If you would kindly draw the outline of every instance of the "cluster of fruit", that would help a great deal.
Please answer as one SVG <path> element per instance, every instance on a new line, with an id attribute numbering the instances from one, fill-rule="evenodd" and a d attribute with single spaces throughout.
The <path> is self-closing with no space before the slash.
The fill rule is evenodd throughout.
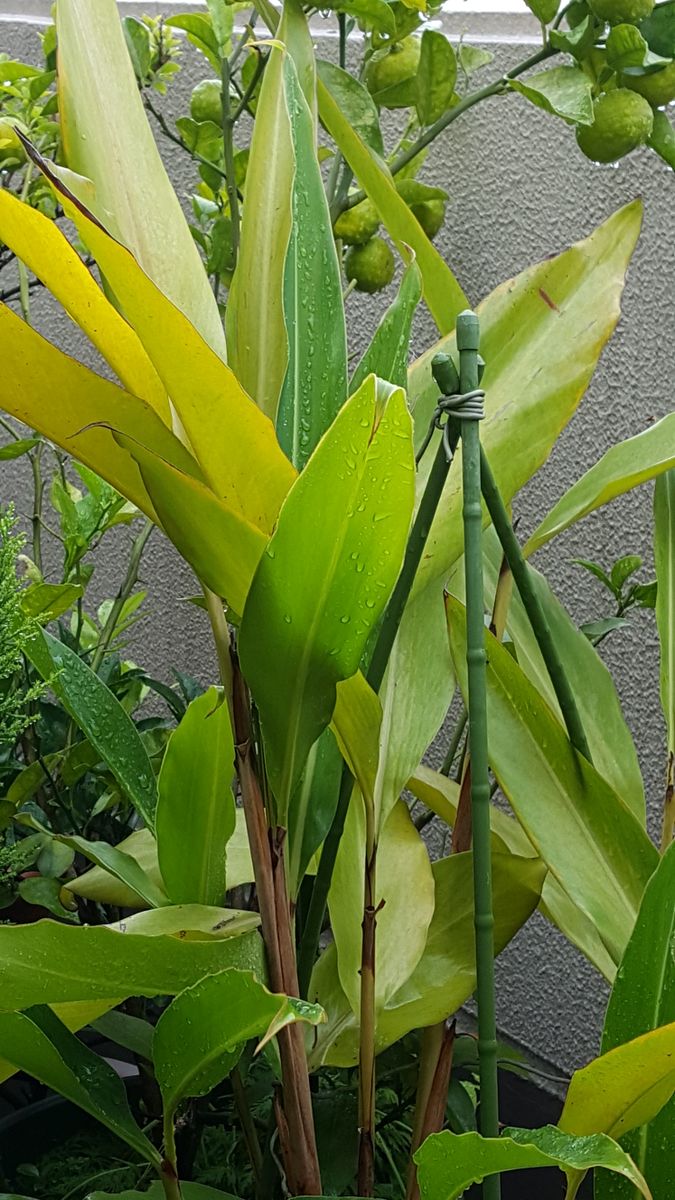
<path id="1" fill-rule="evenodd" d="M 593 106 L 594 119 L 592 125 L 577 125 L 577 143 L 587 158 L 600 163 L 610 163 L 624 157 L 639 146 L 647 143 L 651 135 L 654 121 L 654 110 L 665 106 L 675 99 L 675 62 L 668 62 L 647 50 L 644 66 L 614 67 L 608 51 L 612 39 L 624 33 L 625 42 L 639 34 L 641 25 L 649 19 L 655 7 L 655 0 L 587 0 L 587 3 L 574 4 L 566 15 L 571 28 L 590 18 L 611 28 L 608 38 L 592 47 L 582 64 L 593 78 L 597 94 Z"/>

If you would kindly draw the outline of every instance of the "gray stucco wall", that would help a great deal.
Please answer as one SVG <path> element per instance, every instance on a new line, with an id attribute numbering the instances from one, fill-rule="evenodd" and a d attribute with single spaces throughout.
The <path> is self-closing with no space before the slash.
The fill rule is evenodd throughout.
<path id="1" fill-rule="evenodd" d="M 645 227 L 629 274 L 620 326 L 579 412 L 552 453 L 550 462 L 519 498 L 515 508 L 525 534 L 564 491 L 611 443 L 635 433 L 673 408 L 672 381 L 675 376 L 675 223 L 675 182 L 670 171 L 651 154 L 638 152 L 615 168 L 591 166 L 576 150 L 572 131 L 516 97 L 492 99 L 463 117 L 432 148 L 423 178 L 447 188 L 451 195 L 448 220 L 437 243 L 475 304 L 501 281 L 583 236 L 619 206 L 640 194 L 645 202 Z M 498 960 L 500 1028 L 567 1073 L 596 1053 L 607 989 L 578 953 L 537 916 Z M 649 574 L 651 487 L 645 487 L 591 517 L 539 555 L 537 560 L 579 622 L 601 614 L 600 589 L 570 560 L 581 556 L 609 563 L 625 552 L 643 553 Z M 194 582 L 170 546 L 155 535 L 142 570 L 153 617 L 137 628 L 136 653 L 156 673 L 167 673 L 172 664 L 208 679 L 214 673 L 209 642 L 201 615 L 180 599 L 194 592 Z M 649 801 L 651 832 L 657 828 L 664 775 L 664 729 L 658 701 L 658 651 L 652 615 L 636 614 L 627 630 L 609 640 L 602 651 L 615 677 L 643 767 Z M 524 12 L 506 17 L 453 15 L 444 19 L 452 33 L 469 32 L 474 42 L 502 43 L 498 63 L 510 66 L 531 52 L 532 29 Z M 36 53 L 38 22 L 47 5 L 41 0 L 7 0 L 5 14 L 20 10 L 21 19 L 4 16 L 0 0 L 0 50 L 28 59 Z M 33 301 L 38 326 L 72 353 L 82 352 L 75 330 L 42 294 Z M 364 346 L 379 313 L 375 304 L 353 294 L 348 309 L 354 351 Z M 128 534 L 122 530 L 98 568 L 93 591 L 102 598 L 112 593 Z M 20 509 L 28 494 L 25 467 L 4 464 L 0 477 L 0 501 L 18 496 Z M 183 111 L 199 65 L 189 55 L 166 107 L 168 113 Z M 180 194 L 187 194 L 191 170 L 179 151 L 163 142 L 162 148 Z M 418 353 L 434 340 L 431 320 L 421 315 L 414 339 Z M 331 56 L 336 42 L 320 32 L 322 53 Z M 127 11 L 163 10 L 161 5 L 125 5 Z"/>

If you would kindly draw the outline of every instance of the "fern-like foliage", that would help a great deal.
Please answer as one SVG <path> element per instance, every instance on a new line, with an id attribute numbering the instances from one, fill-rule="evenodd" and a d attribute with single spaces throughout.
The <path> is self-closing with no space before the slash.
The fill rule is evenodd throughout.
<path id="1" fill-rule="evenodd" d="M 26 649 L 36 632 L 35 622 L 25 614 L 21 602 L 21 591 L 16 569 L 17 558 L 23 547 L 25 539 L 16 529 L 16 521 L 13 504 L 0 511 L 0 744 L 11 744 L 36 719 L 30 705 L 45 691 L 43 681 L 29 682 L 26 677 L 24 656 Z"/>

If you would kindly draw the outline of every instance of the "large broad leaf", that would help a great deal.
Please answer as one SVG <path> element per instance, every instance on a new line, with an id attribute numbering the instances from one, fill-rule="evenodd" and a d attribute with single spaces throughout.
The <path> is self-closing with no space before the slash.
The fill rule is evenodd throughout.
<path id="1" fill-rule="evenodd" d="M 408 206 L 396 190 L 394 179 L 385 163 L 371 147 L 365 143 L 340 108 L 339 91 L 332 93 L 332 77 L 321 76 L 316 84 L 321 119 L 362 187 L 375 205 L 387 230 L 403 256 L 407 246 L 414 252 L 422 279 L 424 299 L 441 333 L 448 333 L 454 326 L 458 313 L 467 307 L 467 300 L 455 276 L 429 240 Z"/>
<path id="2" fill-rule="evenodd" d="M 167 905 L 169 901 L 161 881 L 152 878 L 136 859 L 119 848 L 100 840 L 92 841 L 77 835 L 60 835 L 54 839 L 80 853 L 108 876 L 114 878 L 124 890 L 125 894 L 129 893 L 140 900 L 142 907 L 158 908 Z M 137 907 L 132 901 L 131 907 Z"/>
<path id="3" fill-rule="evenodd" d="M 408 359 L 412 321 L 422 293 L 422 280 L 414 258 L 405 269 L 397 297 L 386 311 L 377 328 L 371 342 L 357 366 L 350 381 L 350 390 L 355 391 L 371 372 L 397 386 L 406 388 Z"/>
<path id="4" fill-rule="evenodd" d="M 556 717 L 506 649 L 486 631 L 489 753 L 492 769 L 533 846 L 570 897 L 596 927 L 610 954 L 618 962 L 633 928 L 644 888 L 657 863 L 657 852 L 636 816 L 587 761 L 575 752 Z M 449 596 L 447 602 L 451 648 L 460 686 L 466 696 L 466 627 L 464 606 Z"/>
<path id="5" fill-rule="evenodd" d="M 383 157 L 384 148 L 378 108 L 365 85 L 348 72 L 335 64 L 322 59 L 317 59 L 316 66 L 318 75 L 361 140 L 377 154 Z"/>
<path id="6" fill-rule="evenodd" d="M 23 203 L 6 188 L 0 191 L 0 238 L 48 288 L 104 357 L 123 385 L 130 393 L 147 401 L 159 414 L 165 423 L 169 423 L 169 406 L 165 390 L 137 336 L 106 297 L 83 262 L 56 223 L 35 209 Z"/>
<path id="7" fill-rule="evenodd" d="M 96 866 L 74 880 L 68 881 L 68 887 L 74 894 L 103 903 L 125 908 L 143 908 L 147 906 L 142 897 L 130 886 L 123 883 L 102 866 Z M 236 812 L 235 831 L 227 846 L 227 888 L 233 888 L 245 883 L 253 882 L 254 877 L 243 809 L 238 808 Z M 136 830 L 115 848 L 126 856 L 134 859 L 154 886 L 164 891 L 164 886 L 159 869 L 156 840 L 149 829 Z"/>
<path id="8" fill-rule="evenodd" d="M 675 412 L 634 437 L 615 445 L 587 472 L 567 492 L 538 526 L 527 542 L 525 552 L 529 555 L 574 523 L 618 496 L 674 467 L 675 463 Z"/>
<path id="9" fill-rule="evenodd" d="M 149 276 L 189 318 L 217 353 L 224 356 L 225 342 L 218 308 L 180 203 L 166 173 L 139 94 L 115 0 L 99 0 L 92 6 L 89 0 L 60 0 L 57 10 L 59 112 L 65 159 L 70 168 L 94 182 L 96 215 L 127 245 Z"/>
<path id="10" fill-rule="evenodd" d="M 86 1200 L 164 1200 L 165 1196 L 164 1186 L 161 1182 L 156 1181 L 145 1191 L 128 1190 L 121 1193 L 110 1194 L 97 1191 L 89 1194 Z M 180 1185 L 181 1193 L 181 1200 L 238 1200 L 238 1198 L 232 1195 L 202 1184 L 181 1181 Z M 22 1200 L 22 1198 L 0 1196 L 0 1200 Z"/>
<path id="11" fill-rule="evenodd" d="M 658 477 L 655 484 L 654 507 L 654 548 L 657 583 L 656 616 L 660 645 L 660 692 L 667 733 L 668 762 L 667 775 L 667 804 L 675 805 L 673 794 L 675 787 L 675 469 Z M 669 831 L 669 813 L 663 829 L 667 840 Z"/>
<path id="12" fill-rule="evenodd" d="M 313 857 L 321 846 L 330 828 L 337 806 L 343 767 L 343 759 L 333 731 L 329 728 L 324 731 L 311 748 L 300 781 L 291 798 L 288 817 L 288 846 L 287 872 L 289 893 L 292 899 L 296 898 L 299 887 Z"/>
<path id="13" fill-rule="evenodd" d="M 474 991 L 476 982 L 473 901 L 473 866 L 471 853 L 459 853 L 433 863 L 432 868 L 435 890 L 435 907 L 423 954 L 409 978 L 392 996 L 378 1014 L 376 1044 L 378 1053 L 413 1030 L 440 1022 L 457 1010 Z M 323 1062 L 338 1066 L 354 1066 L 358 1060 L 358 1022 L 341 985 L 334 942 L 320 957 L 313 974 L 310 994 L 327 1012 L 328 1024 L 319 1028 L 311 1049 L 311 1061 L 316 1067 Z M 497 852 L 493 854 L 493 885 L 495 924 L 495 952 L 499 953 L 529 917 L 537 905 L 545 871 L 540 861 Z"/>
<path id="14" fill-rule="evenodd" d="M 2 1006 L 8 1010 L 23 1009 L 35 1005 L 87 1000 L 110 1001 L 110 1007 L 131 995 L 151 996 L 176 994 L 206 975 L 232 966 L 252 970 L 261 976 L 261 942 L 248 914 L 199 906 L 180 906 L 157 909 L 129 918 L 115 926 L 68 926 L 47 920 L 24 926 L 0 926 L 0 968 L 3 978 Z"/>
<path id="15" fill-rule="evenodd" d="M 487 1176 L 511 1170 L 542 1167 L 558 1167 L 570 1180 L 577 1172 L 599 1167 L 618 1173 L 631 1181 L 643 1196 L 650 1200 L 650 1192 L 647 1184 L 627 1154 L 609 1137 L 602 1134 L 586 1137 L 569 1136 L 553 1125 L 534 1130 L 506 1128 L 500 1138 L 484 1138 L 477 1133 L 454 1134 L 448 1131 L 430 1136 L 414 1156 L 422 1200 L 457 1200 L 472 1183 L 481 1182 Z"/>
<path id="16" fill-rule="evenodd" d="M 410 426 L 403 392 L 390 389 L 386 400 L 372 375 L 343 407 L 284 503 L 276 529 L 258 568 L 244 610 L 239 642 L 242 667 L 260 711 L 266 746 L 266 760 L 280 824 L 286 825 L 289 802 L 312 745 L 329 724 L 335 705 L 337 683 L 356 673 L 368 636 L 381 615 L 400 568 L 412 512 L 414 472 Z"/>
<path id="17" fill-rule="evenodd" d="M 619 968 L 608 1006 L 602 1038 L 602 1051 L 612 1051 L 630 1039 L 675 1021 L 675 960 L 672 953 L 675 940 L 675 844 L 666 853 L 647 886 L 634 930 Z M 675 1100 L 671 1099 L 658 1115 L 626 1137 L 623 1145 L 649 1180 L 655 1200 L 670 1200 L 673 1183 L 671 1135 L 675 1118 Z M 594 1182 L 597 1200 L 632 1200 L 632 1190 L 628 1185 L 599 1178 Z"/>
<path id="18" fill-rule="evenodd" d="M 226 846 L 235 829 L 235 803 L 232 785 L 234 770 L 234 745 L 228 706 L 216 688 L 210 688 L 190 704 L 182 720 L 169 739 L 163 760 L 158 783 L 159 793 L 156 830 L 159 866 L 170 899 L 175 903 L 222 904 L 226 889 Z"/>
<path id="19" fill-rule="evenodd" d="M 326 196 L 316 151 L 316 132 L 313 112 L 315 87 L 310 35 L 304 13 L 295 0 L 286 0 L 278 37 L 287 47 L 271 49 L 258 104 L 247 174 L 240 254 L 227 309 L 228 344 L 233 365 L 240 381 L 277 426 L 281 445 L 292 462 L 300 469 L 346 398 L 347 378 L 346 338 L 339 266 Z M 306 99 L 298 72 L 309 95 Z"/>
<path id="20" fill-rule="evenodd" d="M 246 1040 L 263 1037 L 265 1042 L 289 1024 L 300 1021 L 315 1025 L 325 1019 L 321 1009 L 304 1001 L 269 992 L 251 972 L 238 970 L 227 970 L 208 976 L 179 994 L 161 1016 L 156 1027 L 153 1042 L 153 1059 L 166 1113 L 173 1113 L 182 1099 L 206 1095 L 228 1074 L 236 1063 Z"/>
<path id="21" fill-rule="evenodd" d="M 17 1068 L 26 1072 L 90 1114 L 128 1144 L 142 1157 L 158 1168 L 162 1157 L 133 1119 L 123 1081 L 106 1061 L 83 1044 L 59 1019 L 48 1006 L 36 1006 L 25 1012 L 0 1012 L 0 1054 Z"/>
<path id="22" fill-rule="evenodd" d="M 560 1129 L 576 1137 L 602 1131 L 617 1139 L 642 1125 L 644 1135 L 648 1123 L 659 1114 L 675 1092 L 675 1022 L 650 1031 L 603 1054 L 573 1076 L 559 1123 Z M 660 1127 L 667 1134 L 656 1153 L 661 1160 L 659 1173 L 662 1180 L 668 1178 L 669 1182 L 661 1195 L 672 1195 L 672 1144 L 670 1140 L 672 1126 L 667 1119 Z M 637 1139 L 638 1154 L 641 1140 L 640 1135 Z"/>
<path id="23" fill-rule="evenodd" d="M 206 485 L 123 433 L 115 433 L 116 442 L 125 448 L 137 465 L 144 484 L 163 529 L 185 559 L 192 567 L 200 581 L 225 600 L 237 615 L 242 612 L 249 587 L 267 541 L 266 535 L 237 510 L 220 499 Z"/>
<path id="24" fill-rule="evenodd" d="M 44 630 L 37 633 L 27 649 L 31 661 L 45 681 L 49 683 L 72 718 L 82 730 L 113 774 L 123 792 L 132 802 L 149 827 L 153 829 L 157 796 L 154 772 L 143 743 L 134 724 L 116 697 L 83 660 L 67 646 Z"/>
<path id="25" fill-rule="evenodd" d="M 634 743 L 623 714 L 612 676 L 588 638 L 579 630 L 542 575 L 531 567 L 529 573 L 531 585 L 535 590 L 575 697 L 595 767 L 644 824 L 645 816 L 644 786 Z M 507 613 L 506 626 L 514 646 L 518 663 L 554 712 L 559 713 L 557 698 L 518 590 L 514 585 Z M 491 594 L 495 591 L 502 554 L 494 528 L 490 527 L 483 537 L 486 582 Z"/>
<path id="26" fill-rule="evenodd" d="M 486 415 L 480 435 L 504 499 L 508 502 L 546 460 L 558 435 L 575 412 L 602 351 L 617 322 L 625 274 L 639 233 L 642 209 L 638 201 L 618 211 L 585 240 L 552 259 L 548 259 L 499 286 L 478 308 L 481 327 L 481 352 L 486 364 L 481 386 L 486 389 Z M 430 578 L 443 577 L 462 552 L 461 471 L 455 462 L 429 536 L 415 586 L 420 589 Z M 409 402 L 414 409 L 416 445 L 425 437 L 439 394 L 431 373 L 431 360 L 438 350 L 454 352 L 454 336 L 442 340 L 419 359 L 409 371 Z M 419 475 L 419 489 L 424 488 L 433 456 L 431 448 L 424 458 Z"/>
<path id="27" fill-rule="evenodd" d="M 266 531 L 271 529 L 281 502 L 292 482 L 295 472 L 278 445 L 272 424 L 249 398 L 230 369 L 211 348 L 177 306 L 173 305 L 144 271 L 128 249 L 110 236 L 44 160 L 38 160 L 43 173 L 51 182 L 67 215 L 74 221 L 81 236 L 95 258 L 126 317 L 138 335 L 163 382 L 204 476 L 218 496 L 253 524 Z M 132 428 L 124 431 L 138 437 Z"/>
<path id="28" fill-rule="evenodd" d="M 434 879 L 427 849 L 410 816 L 406 805 L 401 800 L 390 813 L 380 832 L 377 856 L 375 906 L 382 905 L 377 917 L 375 985 L 375 1007 L 380 1010 L 412 973 L 424 951 L 429 927 L 434 911 Z M 331 924 L 337 952 L 338 970 L 343 989 L 354 1012 L 359 1014 L 362 941 L 361 927 L 364 905 L 364 866 L 366 850 L 365 818 L 363 801 L 357 789 L 352 797 L 334 869 L 329 897 Z"/>
<path id="29" fill-rule="evenodd" d="M 0 304 L 0 345 L 2 349 L 3 370 L 0 374 L 0 407 L 52 441 L 95 471 L 150 517 L 156 519 L 155 511 L 133 460 L 115 441 L 110 431 L 111 426 L 125 431 L 163 458 L 190 473 L 200 470 L 188 452 L 173 435 L 150 405 L 100 377 L 53 346 L 6 306 Z M 46 405 L 43 400 L 47 395 L 57 397 L 59 402 Z"/>

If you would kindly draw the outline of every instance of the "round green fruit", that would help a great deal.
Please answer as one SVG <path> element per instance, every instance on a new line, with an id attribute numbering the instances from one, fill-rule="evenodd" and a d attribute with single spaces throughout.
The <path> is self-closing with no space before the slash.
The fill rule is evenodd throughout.
<path id="1" fill-rule="evenodd" d="M 655 0 L 589 0 L 589 6 L 591 10 L 599 19 L 614 25 L 626 23 L 636 25 L 650 15 L 655 5 Z"/>
<path id="2" fill-rule="evenodd" d="M 432 199 L 411 205 L 411 210 L 429 239 L 433 239 L 442 227 L 445 218 L 446 206 L 446 201 L 439 199 Z"/>
<path id="3" fill-rule="evenodd" d="M 675 61 L 654 73 L 639 76 L 625 75 L 622 79 L 623 86 L 639 94 L 647 100 L 651 106 L 657 108 L 665 106 L 675 99 Z"/>
<path id="4" fill-rule="evenodd" d="M 24 148 L 13 125 L 6 121 L 0 119 L 0 167 L 6 164 L 18 165 L 25 161 L 26 157 Z"/>
<path id="5" fill-rule="evenodd" d="M 221 96 L 222 86 L 220 81 L 216 79 L 207 79 L 200 82 L 193 90 L 190 102 L 190 111 L 192 119 L 198 123 L 209 121 L 220 126 L 222 122 L 222 100 Z"/>
<path id="6" fill-rule="evenodd" d="M 412 78 L 416 74 L 420 58 L 421 42 L 419 38 L 410 35 L 399 42 L 395 43 L 383 57 L 371 59 L 365 74 L 365 81 L 369 91 L 374 95 L 381 93 Z"/>
<path id="7" fill-rule="evenodd" d="M 345 273 L 348 280 L 354 282 L 357 290 L 372 294 L 385 288 L 393 279 L 395 268 L 395 261 L 391 249 L 382 238 L 377 236 L 370 239 L 365 245 L 352 247 L 348 252 L 345 259 Z"/>
<path id="8" fill-rule="evenodd" d="M 367 199 L 340 214 L 333 226 L 335 237 L 344 241 L 348 245 L 362 245 L 369 241 L 378 230 L 380 222 L 378 213 L 371 201 Z"/>
<path id="9" fill-rule="evenodd" d="M 594 104 L 594 123 L 589 126 L 577 126 L 576 134 L 579 147 L 587 158 L 600 163 L 611 163 L 625 156 L 638 146 L 645 143 L 651 134 L 653 123 L 653 112 L 647 101 L 635 92 L 624 88 L 618 88 L 601 96 Z"/>

